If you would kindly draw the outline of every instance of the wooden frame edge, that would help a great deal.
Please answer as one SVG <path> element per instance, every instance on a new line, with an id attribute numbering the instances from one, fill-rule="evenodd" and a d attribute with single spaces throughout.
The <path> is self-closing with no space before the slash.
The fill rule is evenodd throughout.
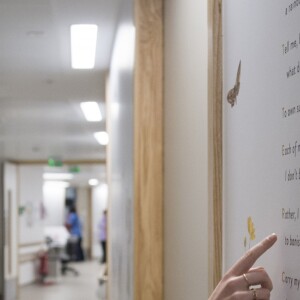
<path id="1" fill-rule="evenodd" d="M 135 14 L 136 38 L 134 81 L 134 300 L 163 300 L 163 181 L 163 4 L 164 0 L 135 0 L 134 10 Z"/>
<path id="2" fill-rule="evenodd" d="M 209 37 L 208 45 L 209 49 L 208 66 L 208 76 L 209 130 L 209 151 L 210 155 L 209 160 L 209 216 L 209 234 L 212 238 L 209 244 L 209 254 L 210 252 L 209 262 L 210 266 L 209 271 L 209 293 L 211 293 L 222 277 L 223 226 L 223 210 L 222 205 L 223 180 L 222 176 L 223 171 L 222 152 L 222 95 L 223 67 L 222 54 L 223 56 L 222 37 L 222 0 L 208 0 L 208 25 Z"/>

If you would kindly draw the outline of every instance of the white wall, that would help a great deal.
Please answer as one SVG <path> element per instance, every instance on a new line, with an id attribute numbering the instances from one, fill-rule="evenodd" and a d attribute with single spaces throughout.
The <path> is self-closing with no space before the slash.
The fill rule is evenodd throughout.
<path id="1" fill-rule="evenodd" d="M 133 68 L 134 44 L 133 9 L 131 0 L 123 0 L 124 9 L 121 16 L 115 43 L 110 71 L 109 84 L 110 82 L 108 105 L 110 143 L 109 148 L 109 209 L 108 214 L 109 218 L 110 250 L 109 254 L 110 262 L 110 300 L 133 300 Z"/>
<path id="2" fill-rule="evenodd" d="M 15 299 L 17 291 L 18 275 L 18 226 L 18 203 L 17 194 L 18 188 L 17 173 L 17 169 L 16 165 L 9 163 L 5 163 L 4 166 L 4 223 L 5 234 L 4 255 L 4 265 L 5 287 L 5 299 Z"/>
<path id="3" fill-rule="evenodd" d="M 44 219 L 42 207 L 43 195 L 43 170 L 42 166 L 19 165 L 18 169 L 19 183 L 19 207 L 24 209 L 23 213 L 19 214 L 19 255 L 26 254 L 36 254 L 42 247 L 38 244 L 44 242 L 44 234 L 43 229 L 44 223 Z M 37 273 L 36 270 L 36 265 L 34 261 L 30 261 L 25 263 L 21 263 L 19 267 L 19 283 L 22 285 L 30 283 L 36 280 Z"/>
<path id="4" fill-rule="evenodd" d="M 43 186 L 44 203 L 45 215 L 45 220 L 44 225 L 47 226 L 61 226 L 65 224 L 65 192 L 66 194 L 65 187 L 64 187 L 57 185 L 49 184 L 46 182 Z"/>
<path id="5" fill-rule="evenodd" d="M 164 236 L 165 240 L 165 275 L 164 280 L 165 300 L 180 300 L 184 299 L 195 300 L 208 299 L 208 221 L 207 216 L 208 212 L 207 165 L 208 156 L 207 149 L 207 46 L 207 2 L 196 0 L 165 0 L 165 144 L 165 204 L 164 208 L 165 228 Z"/>
<path id="6" fill-rule="evenodd" d="M 5 278 L 8 279 L 17 277 L 17 264 L 18 242 L 18 235 L 17 226 L 18 222 L 17 217 L 18 219 L 17 211 L 18 213 L 17 200 L 17 183 L 17 169 L 16 165 L 9 163 L 5 163 L 4 166 L 4 211 L 6 231 L 5 232 L 6 236 L 5 241 L 5 250 L 4 254 L 5 258 Z M 10 200 L 10 204 L 8 203 Z M 10 232 L 8 231 L 10 228 Z"/>
<path id="7" fill-rule="evenodd" d="M 35 281 L 36 279 L 36 273 L 38 261 L 34 262 L 29 262 L 31 261 L 27 262 L 22 263 L 22 264 L 19 270 L 19 284 L 22 285 L 20 286 L 29 284 Z"/>
<path id="8" fill-rule="evenodd" d="M 19 244 L 25 244 L 37 242 L 40 242 L 44 240 L 43 233 L 43 218 L 41 214 L 42 212 L 41 210 L 43 198 L 43 170 L 42 166 L 19 165 L 19 205 L 25 208 L 24 213 L 20 215 L 19 221 L 20 237 Z"/>

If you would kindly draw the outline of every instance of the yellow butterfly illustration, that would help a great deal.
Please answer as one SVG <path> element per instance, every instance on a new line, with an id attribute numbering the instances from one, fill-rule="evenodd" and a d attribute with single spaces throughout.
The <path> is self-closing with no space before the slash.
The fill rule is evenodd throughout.
<path id="1" fill-rule="evenodd" d="M 255 240 L 256 236 L 255 233 L 255 229 L 254 224 L 250 215 L 247 220 L 247 224 L 249 237 L 249 242 L 248 247 L 249 249 L 251 245 L 251 241 Z M 244 240 L 244 246 L 246 250 L 247 247 L 247 238 L 245 235 Z"/>

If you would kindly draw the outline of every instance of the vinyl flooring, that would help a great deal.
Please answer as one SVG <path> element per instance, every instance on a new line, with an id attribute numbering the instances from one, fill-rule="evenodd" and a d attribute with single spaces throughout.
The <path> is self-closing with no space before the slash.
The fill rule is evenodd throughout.
<path id="1" fill-rule="evenodd" d="M 35 283 L 21 288 L 19 292 L 19 300 L 74 300 L 105 300 L 105 292 L 106 284 L 99 285 L 99 277 L 103 270 L 104 266 L 99 264 L 97 261 L 90 261 L 86 262 L 73 263 L 72 266 L 78 270 L 79 274 L 78 276 L 74 276 L 73 274 L 69 273 L 54 280 L 49 279 L 47 284 Z"/>

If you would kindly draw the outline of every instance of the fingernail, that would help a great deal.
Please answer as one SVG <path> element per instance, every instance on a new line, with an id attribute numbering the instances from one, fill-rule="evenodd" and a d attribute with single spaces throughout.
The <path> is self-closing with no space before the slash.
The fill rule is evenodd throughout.
<path id="1" fill-rule="evenodd" d="M 271 242 L 272 241 L 277 239 L 277 235 L 274 233 L 272 233 L 272 234 L 268 236 L 268 238 Z"/>

